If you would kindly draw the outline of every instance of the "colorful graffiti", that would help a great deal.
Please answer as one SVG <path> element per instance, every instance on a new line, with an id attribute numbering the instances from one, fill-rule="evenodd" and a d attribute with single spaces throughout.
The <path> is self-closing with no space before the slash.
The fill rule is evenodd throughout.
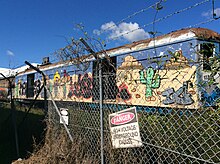
<path id="1" fill-rule="evenodd" d="M 216 86 L 211 93 L 203 92 L 202 97 L 202 101 L 203 101 L 205 106 L 215 106 L 219 101 L 220 103 L 220 88 L 217 86 Z"/>
<path id="2" fill-rule="evenodd" d="M 159 107 L 163 108 L 172 107 L 185 108 L 188 104 L 187 108 L 194 109 L 201 107 L 199 98 L 203 97 L 205 104 L 210 106 L 215 105 L 216 102 L 219 102 L 219 87 L 212 92 L 206 89 L 204 93 L 202 89 L 198 88 L 197 82 L 199 76 L 198 71 L 198 65 L 192 65 L 190 52 L 186 51 L 171 49 L 173 52 L 169 51 L 170 55 L 163 55 L 163 59 L 161 56 L 154 57 L 147 59 L 145 55 L 148 55 L 147 51 L 143 51 L 142 56 L 124 54 L 117 57 L 117 63 L 116 70 L 112 72 L 106 72 L 103 77 L 103 101 L 114 103 L 130 105 L 138 105 L 152 107 Z M 47 72 L 47 85 L 53 96 L 56 100 L 69 101 L 73 100 L 76 101 L 80 101 L 91 102 L 100 98 L 94 96 L 99 95 L 99 85 L 97 85 L 92 76 L 93 72 L 91 71 L 83 74 L 82 71 L 77 71 L 68 65 L 68 66 L 60 68 L 54 68 Z M 19 94 L 17 95 L 25 99 L 27 83 L 25 75 L 21 79 L 23 81 L 18 81 L 17 86 Z M 37 79 L 36 77 L 34 85 L 34 94 L 38 93 L 43 79 Z M 146 111 L 148 112 L 154 112 L 153 108 Z M 187 86 L 192 83 L 193 86 Z M 164 112 L 157 111 L 160 113 L 166 113 Z M 163 50 L 164 53 L 168 51 Z"/>
<path id="3" fill-rule="evenodd" d="M 143 70 L 139 72 L 140 74 L 140 79 L 141 83 L 145 84 L 146 86 L 146 92 L 145 94 L 146 98 L 151 97 L 153 96 L 152 91 L 152 89 L 159 88 L 160 84 L 160 75 L 154 73 L 156 72 L 152 69 L 154 68 L 149 67 L 146 71 L 146 72 L 145 74 Z"/>
<path id="4" fill-rule="evenodd" d="M 166 62 L 164 66 L 166 70 L 167 69 L 173 69 L 178 70 L 184 68 L 188 68 L 190 67 L 189 64 L 188 60 L 183 54 L 182 50 L 178 50 L 174 52 L 170 51 L 167 52 L 172 56 L 169 61 Z"/>
<path id="5" fill-rule="evenodd" d="M 66 84 L 70 81 L 70 77 L 68 73 L 67 73 L 65 69 L 63 73 L 64 73 L 64 74 L 62 78 L 61 79 L 61 85 L 63 89 L 63 98 L 66 99 L 67 93 L 67 88 Z"/>
<path id="6" fill-rule="evenodd" d="M 59 90 L 60 80 L 60 75 L 58 71 L 56 71 L 54 75 L 54 96 L 55 98 L 58 97 Z"/>
<path id="7" fill-rule="evenodd" d="M 37 79 L 34 83 L 34 93 L 35 95 L 40 92 L 41 84 L 41 83 L 40 79 Z"/>
<path id="8" fill-rule="evenodd" d="M 166 99 L 162 101 L 165 105 L 172 104 L 177 103 L 175 104 L 182 105 L 189 105 L 193 103 L 194 103 L 194 101 L 191 97 L 191 95 L 188 91 L 188 82 L 184 82 L 182 87 L 181 87 L 177 90 L 175 92 L 174 88 L 169 88 L 162 92 L 162 96 L 166 97 Z"/>
<path id="9" fill-rule="evenodd" d="M 122 83 L 118 88 L 119 90 L 117 91 L 119 91 L 117 95 L 117 97 L 123 99 L 121 100 L 128 101 L 130 98 L 131 100 L 131 95 L 128 90 L 128 86 L 124 83 Z"/>
<path id="10" fill-rule="evenodd" d="M 27 83 L 25 82 L 21 83 L 23 82 L 20 80 L 19 81 L 18 86 L 19 90 L 18 88 L 19 92 L 19 95 L 24 96 L 26 95 Z"/>
<path id="11" fill-rule="evenodd" d="M 8 95 L 8 89 L 6 88 L 0 88 L 0 99 L 6 99 Z"/>
<path id="12" fill-rule="evenodd" d="M 72 78 L 70 80 L 70 90 L 68 94 L 68 96 L 70 99 L 73 95 L 77 97 L 78 98 L 82 97 L 86 99 L 88 99 L 92 97 L 92 79 L 87 73 L 85 74 L 84 75 L 84 76 L 80 74 L 78 76 L 78 81 L 73 83 Z"/>

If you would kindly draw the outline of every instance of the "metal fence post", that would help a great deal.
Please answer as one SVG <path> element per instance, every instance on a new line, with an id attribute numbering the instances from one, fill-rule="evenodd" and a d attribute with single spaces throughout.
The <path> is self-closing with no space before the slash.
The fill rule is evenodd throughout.
<path id="1" fill-rule="evenodd" d="M 50 97 L 53 104 L 55 108 L 57 113 L 62 121 L 62 125 L 63 124 L 66 131 L 71 141 L 72 142 L 73 142 L 73 138 L 70 132 L 65 123 L 65 121 L 60 112 L 56 104 L 54 99 L 53 99 L 52 95 L 49 90 L 46 86 L 45 87 L 44 85 L 45 89 Z"/>
<path id="2" fill-rule="evenodd" d="M 99 100 L 100 114 L 100 133 L 101 137 L 100 135 L 101 145 L 101 164 L 104 164 L 104 135 L 103 118 L 103 98 L 102 81 L 102 60 L 92 49 L 83 38 L 80 38 L 80 40 L 86 48 L 87 51 L 89 52 L 95 57 L 96 61 L 100 61 L 98 62 L 99 76 L 99 91 L 100 91 L 99 95 L 100 101 Z"/>
<path id="3" fill-rule="evenodd" d="M 99 94 L 100 100 L 100 126 L 101 142 L 101 164 L 104 164 L 104 134 L 103 119 L 103 97 L 102 82 L 102 62 L 100 58 L 99 62 L 99 66 L 98 64 L 99 70 L 99 80 L 100 96 Z"/>
<path id="4" fill-rule="evenodd" d="M 11 96 L 10 100 L 11 98 L 10 103 L 11 101 L 12 116 L 13 123 L 15 136 L 16 150 L 18 159 L 20 157 L 19 148 L 18 136 L 17 129 L 16 118 L 15 114 L 15 110 L 14 101 L 12 97 L 12 89 L 10 84 L 10 91 L 11 89 L 10 93 L 11 91 L 10 96 Z"/>
<path id="5" fill-rule="evenodd" d="M 14 128 L 15 140 L 16 148 L 17 158 L 18 158 L 20 157 L 19 148 L 18 134 L 17 129 L 16 119 L 15 112 L 15 107 L 13 98 L 12 89 L 12 82 L 9 78 L 4 75 L 5 74 L 0 73 L 9 83 L 9 89 L 11 90 L 7 91 L 10 93 L 10 102 L 12 113 L 12 121 Z"/>
<path id="6" fill-rule="evenodd" d="M 44 93 L 44 109 L 45 111 L 44 112 L 48 111 L 47 110 L 47 91 L 45 87 L 46 85 L 46 77 L 44 73 L 38 68 L 34 66 L 30 63 L 27 61 L 25 61 L 25 65 L 26 64 L 39 73 L 42 74 L 43 78 Z"/>

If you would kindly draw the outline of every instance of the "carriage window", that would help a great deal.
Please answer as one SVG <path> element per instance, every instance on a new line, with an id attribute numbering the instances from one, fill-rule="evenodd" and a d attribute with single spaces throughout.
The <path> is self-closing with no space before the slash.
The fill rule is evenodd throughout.
<path id="1" fill-rule="evenodd" d="M 27 98 L 32 97 L 34 97 L 34 74 L 28 74 L 27 77 L 27 87 L 26 96 Z"/>
<path id="2" fill-rule="evenodd" d="M 111 57 L 111 61 L 110 61 L 112 65 L 111 66 L 107 60 L 108 59 L 103 59 L 102 62 L 102 76 L 103 94 L 103 100 L 107 100 L 116 99 L 117 92 L 116 77 L 116 70 L 113 68 L 116 68 L 116 57 Z M 99 100 L 99 76 L 98 78 L 99 72 L 98 67 L 98 63 L 99 62 L 95 61 L 93 63 L 93 100 Z"/>
<path id="3" fill-rule="evenodd" d="M 215 48 L 214 44 L 208 43 L 204 43 L 200 45 L 200 52 L 203 56 L 202 55 L 203 61 L 202 59 L 203 63 L 203 70 L 211 70 L 212 60 L 211 62 L 212 57 L 214 57 Z"/>

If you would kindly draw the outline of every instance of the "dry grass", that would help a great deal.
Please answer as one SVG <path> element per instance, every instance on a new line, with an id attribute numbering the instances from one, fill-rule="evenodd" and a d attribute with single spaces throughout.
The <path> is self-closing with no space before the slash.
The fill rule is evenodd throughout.
<path id="1" fill-rule="evenodd" d="M 34 151 L 30 156 L 28 159 L 26 159 L 19 161 L 14 161 L 13 164 L 34 164 L 38 163 L 43 164 L 56 164 L 79 163 L 81 164 L 86 163 L 84 164 L 100 163 L 95 159 L 88 155 L 86 140 L 79 137 L 74 139 L 72 143 L 69 139 L 64 128 L 54 126 L 54 124 L 48 121 L 47 122 L 47 127 L 46 132 L 45 141 L 43 145 L 34 145 Z"/>

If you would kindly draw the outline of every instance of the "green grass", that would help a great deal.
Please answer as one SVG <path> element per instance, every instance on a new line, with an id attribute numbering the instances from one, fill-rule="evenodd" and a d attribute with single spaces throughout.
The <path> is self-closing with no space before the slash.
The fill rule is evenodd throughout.
<path id="1" fill-rule="evenodd" d="M 24 158 L 28 157 L 33 150 L 33 138 L 34 138 L 37 144 L 43 140 L 44 134 L 45 123 L 43 122 L 44 118 L 44 114 L 42 110 L 40 109 L 32 109 L 25 120 L 21 125 L 21 122 L 25 115 L 25 108 L 16 106 L 15 116 L 16 118 L 17 129 L 18 135 L 19 153 L 19 157 L 18 158 L 16 150 L 15 137 L 14 128 L 12 120 L 12 111 L 10 108 L 10 104 L 2 103 L 0 103 L 0 164 L 3 164 L 12 163 L 10 162 L 19 158 Z"/>

